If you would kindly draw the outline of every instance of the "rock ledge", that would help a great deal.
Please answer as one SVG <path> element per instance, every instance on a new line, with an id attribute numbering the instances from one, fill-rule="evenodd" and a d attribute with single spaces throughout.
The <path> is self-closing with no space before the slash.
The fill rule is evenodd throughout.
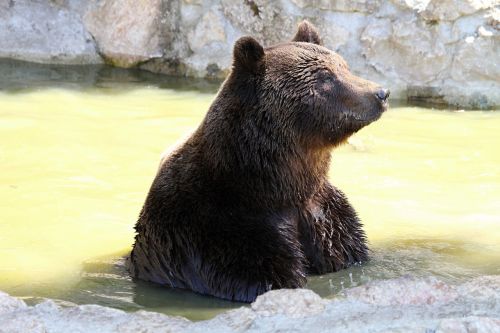
<path id="1" fill-rule="evenodd" d="M 86 305 L 62 307 L 49 300 L 35 306 L 28 306 L 22 301 L 0 292 L 0 332 L 16 333 L 45 332 L 49 333 L 70 332 L 156 332 L 198 332 L 202 333 L 221 332 L 386 332 L 500 332 L 500 276 L 484 276 L 459 285 L 449 285 L 433 277 L 419 279 L 408 277 L 375 282 L 346 290 L 334 300 L 322 299 L 310 290 L 278 290 L 269 292 L 259 297 L 251 306 L 229 311 L 207 321 L 193 322 L 181 317 L 173 317 L 146 311 L 131 313 L 95 305 Z"/>

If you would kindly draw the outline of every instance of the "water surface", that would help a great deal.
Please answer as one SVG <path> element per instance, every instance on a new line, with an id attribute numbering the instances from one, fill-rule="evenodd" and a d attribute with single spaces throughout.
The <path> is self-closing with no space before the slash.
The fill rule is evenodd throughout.
<path id="1" fill-rule="evenodd" d="M 46 297 L 79 304 L 94 303 L 128 310 L 143 309 L 185 316 L 192 319 L 208 318 L 237 304 L 145 283 L 132 283 L 124 268 L 122 258 L 129 251 L 133 240 L 133 227 L 155 172 L 162 151 L 197 127 L 215 94 L 216 83 L 176 80 L 140 72 L 116 71 L 101 67 L 81 69 L 54 67 L 27 67 L 24 71 L 15 66 L 0 64 L 3 75 L 0 85 L 0 289 L 34 302 Z M 333 183 L 345 192 L 363 220 L 373 252 L 369 263 L 333 274 L 309 278 L 308 287 L 326 297 L 334 296 L 343 288 L 359 285 L 375 279 L 386 279 L 407 274 L 422 276 L 435 275 L 449 282 L 462 281 L 475 276 L 500 273 L 500 111 L 473 111 L 463 112 L 394 105 L 381 119 L 353 136 L 347 144 L 334 151 L 330 177 Z"/>

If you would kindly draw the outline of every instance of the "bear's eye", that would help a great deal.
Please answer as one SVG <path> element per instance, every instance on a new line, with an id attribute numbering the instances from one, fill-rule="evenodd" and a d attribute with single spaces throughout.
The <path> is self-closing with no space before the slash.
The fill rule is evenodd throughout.
<path id="1" fill-rule="evenodd" d="M 322 92 L 327 93 L 332 92 L 334 88 L 332 82 L 322 82 L 320 88 Z"/>
<path id="2" fill-rule="evenodd" d="M 335 87 L 335 78 L 334 74 L 327 70 L 322 70 L 324 71 L 319 72 L 317 78 L 316 84 L 317 88 L 316 89 L 320 92 L 324 93 L 328 93 L 333 92 L 333 91 Z"/>

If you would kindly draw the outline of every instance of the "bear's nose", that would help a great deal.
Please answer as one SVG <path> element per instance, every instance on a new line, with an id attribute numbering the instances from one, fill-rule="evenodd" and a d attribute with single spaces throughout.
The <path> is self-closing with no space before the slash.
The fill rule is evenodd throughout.
<path id="1" fill-rule="evenodd" d="M 381 100 L 382 101 L 386 101 L 390 94 L 390 90 L 388 89 L 379 89 L 376 94 L 377 98 Z"/>

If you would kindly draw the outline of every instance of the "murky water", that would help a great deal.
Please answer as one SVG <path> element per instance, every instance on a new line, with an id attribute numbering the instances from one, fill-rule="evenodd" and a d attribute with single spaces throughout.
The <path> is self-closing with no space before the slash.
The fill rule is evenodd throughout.
<path id="1" fill-rule="evenodd" d="M 200 82 L 174 80 L 146 74 L 97 68 L 86 69 L 19 66 L 0 64 L 0 188 L 0 289 L 33 302 L 45 297 L 81 304 L 94 303 L 128 310 L 145 309 L 197 319 L 208 318 L 225 309 L 241 305 L 178 290 L 172 290 L 146 283 L 133 283 L 128 277 L 121 258 L 128 252 L 133 241 L 133 226 L 155 172 L 162 151 L 198 125 L 213 98 L 217 85 Z M 500 111 L 455 112 L 394 105 L 379 121 L 356 134 L 348 144 L 335 151 L 330 175 L 333 183 L 345 191 L 364 222 L 373 252 L 369 263 L 334 274 L 309 278 L 308 287 L 325 296 L 333 296 L 343 288 L 359 285 L 375 279 L 384 279 L 410 274 L 421 276 L 434 275 L 451 282 L 486 274 L 500 274 Z"/>

